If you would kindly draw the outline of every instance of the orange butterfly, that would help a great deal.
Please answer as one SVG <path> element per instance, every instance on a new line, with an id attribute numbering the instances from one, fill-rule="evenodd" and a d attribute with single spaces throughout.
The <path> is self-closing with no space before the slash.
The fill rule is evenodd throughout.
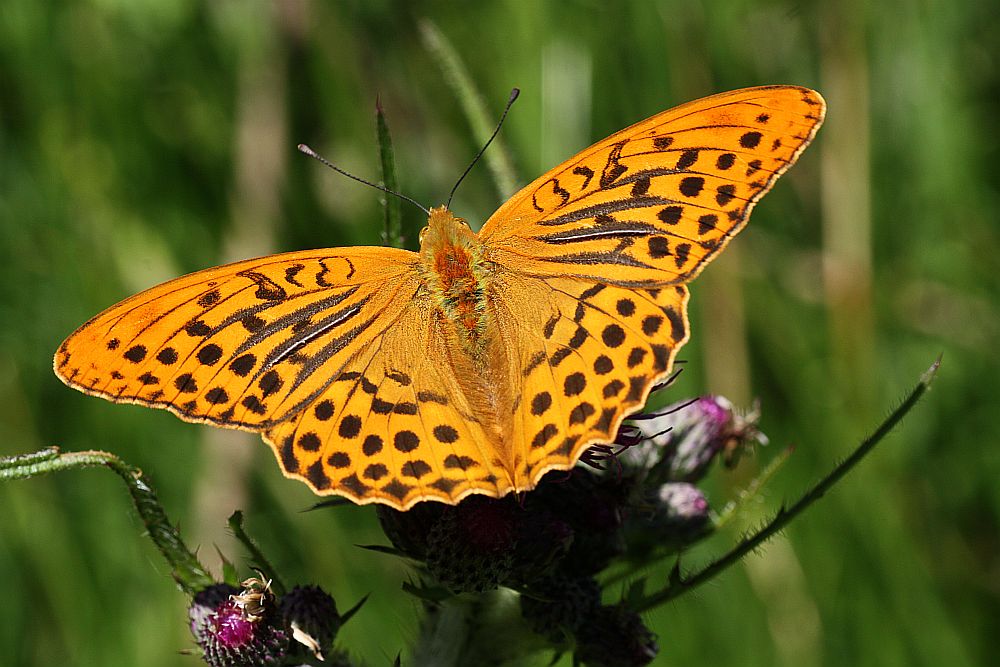
<path id="1" fill-rule="evenodd" d="M 796 86 L 768 86 L 723 93 L 668 110 L 610 136 L 541 176 L 500 207 L 477 234 L 445 207 L 431 209 L 418 253 L 383 247 L 308 250 L 243 261 L 181 277 L 138 294 L 101 313 L 72 334 L 55 354 L 55 372 L 69 386 L 110 400 L 166 408 L 184 420 L 261 432 L 286 476 L 302 480 L 318 494 L 339 494 L 359 504 L 379 502 L 404 510 L 425 499 L 454 503 L 474 492 L 496 497 L 533 488 L 548 470 L 570 468 L 590 445 L 612 441 L 622 420 L 642 407 L 652 386 L 669 375 L 675 354 L 688 338 L 687 285 L 744 225 L 755 203 L 808 145 L 823 120 L 825 105 L 819 93 Z"/>

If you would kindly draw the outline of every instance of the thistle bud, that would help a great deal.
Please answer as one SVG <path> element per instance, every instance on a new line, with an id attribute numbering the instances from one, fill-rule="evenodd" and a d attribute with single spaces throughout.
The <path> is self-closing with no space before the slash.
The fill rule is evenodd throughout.
<path id="1" fill-rule="evenodd" d="M 532 583 L 529 590 L 522 592 L 520 600 L 522 615 L 532 630 L 557 644 L 562 644 L 574 636 L 585 620 L 601 605 L 601 591 L 599 585 L 592 577 L 573 577 L 558 575 L 541 578 Z"/>
<path id="2" fill-rule="evenodd" d="M 334 599 L 319 586 L 297 586 L 283 596 L 280 602 L 280 613 L 287 627 L 291 630 L 292 638 L 304 646 L 316 657 L 321 660 L 329 653 L 335 636 L 341 625 L 341 620 Z"/>
<path id="3" fill-rule="evenodd" d="M 514 576 L 517 582 L 529 582 L 548 572 L 560 561 L 564 558 L 574 539 L 574 530 L 566 521 L 547 509 L 533 506 L 519 513 L 517 543 L 514 554 Z"/>
<path id="4" fill-rule="evenodd" d="M 646 628 L 638 614 L 619 604 L 601 606 L 595 609 L 580 628 L 577 634 L 577 646 L 574 657 L 579 662 L 592 667 L 640 667 L 648 664 L 656 657 L 658 650 L 656 635 Z"/>
<path id="5" fill-rule="evenodd" d="M 708 520 L 709 505 L 703 493 L 694 485 L 682 482 L 675 482 L 662 485 L 657 494 L 657 518 L 663 525 L 680 527 L 702 525 Z"/>
<path id="6" fill-rule="evenodd" d="M 670 482 L 662 485 L 650 494 L 638 509 L 630 515 L 626 525 L 628 553 L 635 558 L 652 550 L 677 550 L 686 547 L 710 533 L 712 528 L 709 512 L 709 505 L 703 493 L 694 485 L 683 482 Z"/>

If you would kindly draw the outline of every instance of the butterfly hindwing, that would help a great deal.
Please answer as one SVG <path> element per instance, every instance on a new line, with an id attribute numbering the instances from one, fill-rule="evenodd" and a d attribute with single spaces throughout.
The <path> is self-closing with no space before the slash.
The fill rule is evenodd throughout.
<path id="1" fill-rule="evenodd" d="M 497 280 L 505 289 L 498 290 L 496 313 L 499 332 L 509 332 L 504 346 L 510 350 L 513 368 L 511 376 L 521 389 L 515 404 L 514 439 L 518 448 L 525 453 L 526 478 L 536 482 L 549 469 L 570 467 L 591 444 L 612 442 L 623 418 L 644 404 L 651 386 L 668 375 L 675 353 L 686 340 L 688 332 L 685 311 L 688 293 L 684 285 L 652 289 L 633 289 L 565 277 L 529 277 L 511 273 Z M 535 306 L 527 312 L 517 306 L 519 299 L 511 295 L 527 295 Z"/>
<path id="2" fill-rule="evenodd" d="M 358 503 L 380 502 L 404 509 L 421 500 L 434 499 L 453 503 L 473 491 L 499 497 L 511 489 L 474 409 L 459 386 L 447 346 L 454 336 L 424 297 L 415 297 L 392 327 L 381 334 L 347 364 L 342 373 L 293 418 L 277 424 L 266 433 L 286 474 L 304 480 L 318 493 L 339 493 Z"/>

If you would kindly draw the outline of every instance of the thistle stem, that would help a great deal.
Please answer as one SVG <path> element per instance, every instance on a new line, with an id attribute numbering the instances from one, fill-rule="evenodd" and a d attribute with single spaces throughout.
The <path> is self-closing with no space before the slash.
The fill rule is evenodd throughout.
<path id="1" fill-rule="evenodd" d="M 761 529 L 746 538 L 730 551 L 693 574 L 685 576 L 681 573 L 679 560 L 670 574 L 667 585 L 659 591 L 645 597 L 634 610 L 642 612 L 656 607 L 708 581 L 734 564 L 779 532 L 795 518 L 827 492 L 864 458 L 902 419 L 916 404 L 928 389 L 940 365 L 940 356 L 921 377 L 917 385 L 893 412 L 877 427 L 873 433 L 859 444 L 856 449 L 790 507 L 784 507 Z"/>
<path id="2" fill-rule="evenodd" d="M 174 579 L 185 593 L 192 595 L 215 582 L 186 545 L 175 527 L 171 524 L 161 503 L 139 469 L 126 463 L 115 455 L 100 451 L 91 451 L 60 453 L 58 448 L 52 447 L 33 453 L 0 459 L 0 481 L 30 478 L 57 471 L 99 466 L 109 468 L 124 481 L 132 498 L 134 506 L 145 526 L 149 536 L 171 566 Z"/>

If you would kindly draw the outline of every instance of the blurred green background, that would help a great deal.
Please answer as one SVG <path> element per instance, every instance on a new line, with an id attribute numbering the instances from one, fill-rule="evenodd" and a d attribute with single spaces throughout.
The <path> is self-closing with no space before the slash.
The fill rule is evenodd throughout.
<path id="1" fill-rule="evenodd" d="M 398 589 L 408 570 L 394 559 L 362 551 L 354 544 L 384 542 L 370 507 L 302 513 L 314 500 L 303 485 L 282 478 L 270 452 L 255 437 L 183 423 L 166 413 L 92 399 L 65 387 L 51 374 L 51 355 L 65 335 L 99 310 L 151 284 L 223 261 L 299 248 L 379 243 L 380 193 L 350 182 L 294 151 L 302 140 L 358 175 L 378 179 L 373 107 L 379 96 L 393 133 L 401 189 L 425 204 L 440 203 L 480 144 L 427 43 L 427 19 L 451 42 L 495 115 L 514 85 L 523 90 L 502 133 L 523 183 L 585 146 L 635 121 L 689 99 L 750 84 L 795 83 L 816 88 L 828 99 L 829 116 L 814 145 L 757 209 L 750 227 L 694 285 L 686 370 L 669 399 L 713 391 L 744 405 L 759 396 L 772 446 L 732 475 L 715 474 L 710 497 L 717 509 L 780 448 L 794 443 L 795 454 L 742 522 L 687 558 L 691 565 L 720 551 L 847 454 L 942 351 L 944 362 L 932 391 L 890 439 L 834 492 L 764 550 L 713 583 L 645 617 L 660 637 L 659 665 L 983 665 L 994 661 L 1000 625 L 1000 514 L 998 240 L 1000 137 L 1000 13 L 993 2 L 636 1 L 491 2 L 95 0 L 52 2 L 5 0 L 0 18 L 0 455 L 47 447 L 108 449 L 144 469 L 187 538 L 217 572 L 217 548 L 241 563 L 243 555 L 225 530 L 225 518 L 236 508 L 288 580 L 322 584 L 345 609 L 367 592 L 373 598 L 341 634 L 342 644 L 372 665 L 387 665 L 415 636 L 419 605 Z M 98 469 L 0 485 L 0 663 L 7 665 L 193 665 L 185 605 L 114 476 Z M 482 165 L 464 184 L 452 208 L 478 225 L 503 199 Z M 403 215 L 419 226 L 421 213 L 407 205 Z"/>

